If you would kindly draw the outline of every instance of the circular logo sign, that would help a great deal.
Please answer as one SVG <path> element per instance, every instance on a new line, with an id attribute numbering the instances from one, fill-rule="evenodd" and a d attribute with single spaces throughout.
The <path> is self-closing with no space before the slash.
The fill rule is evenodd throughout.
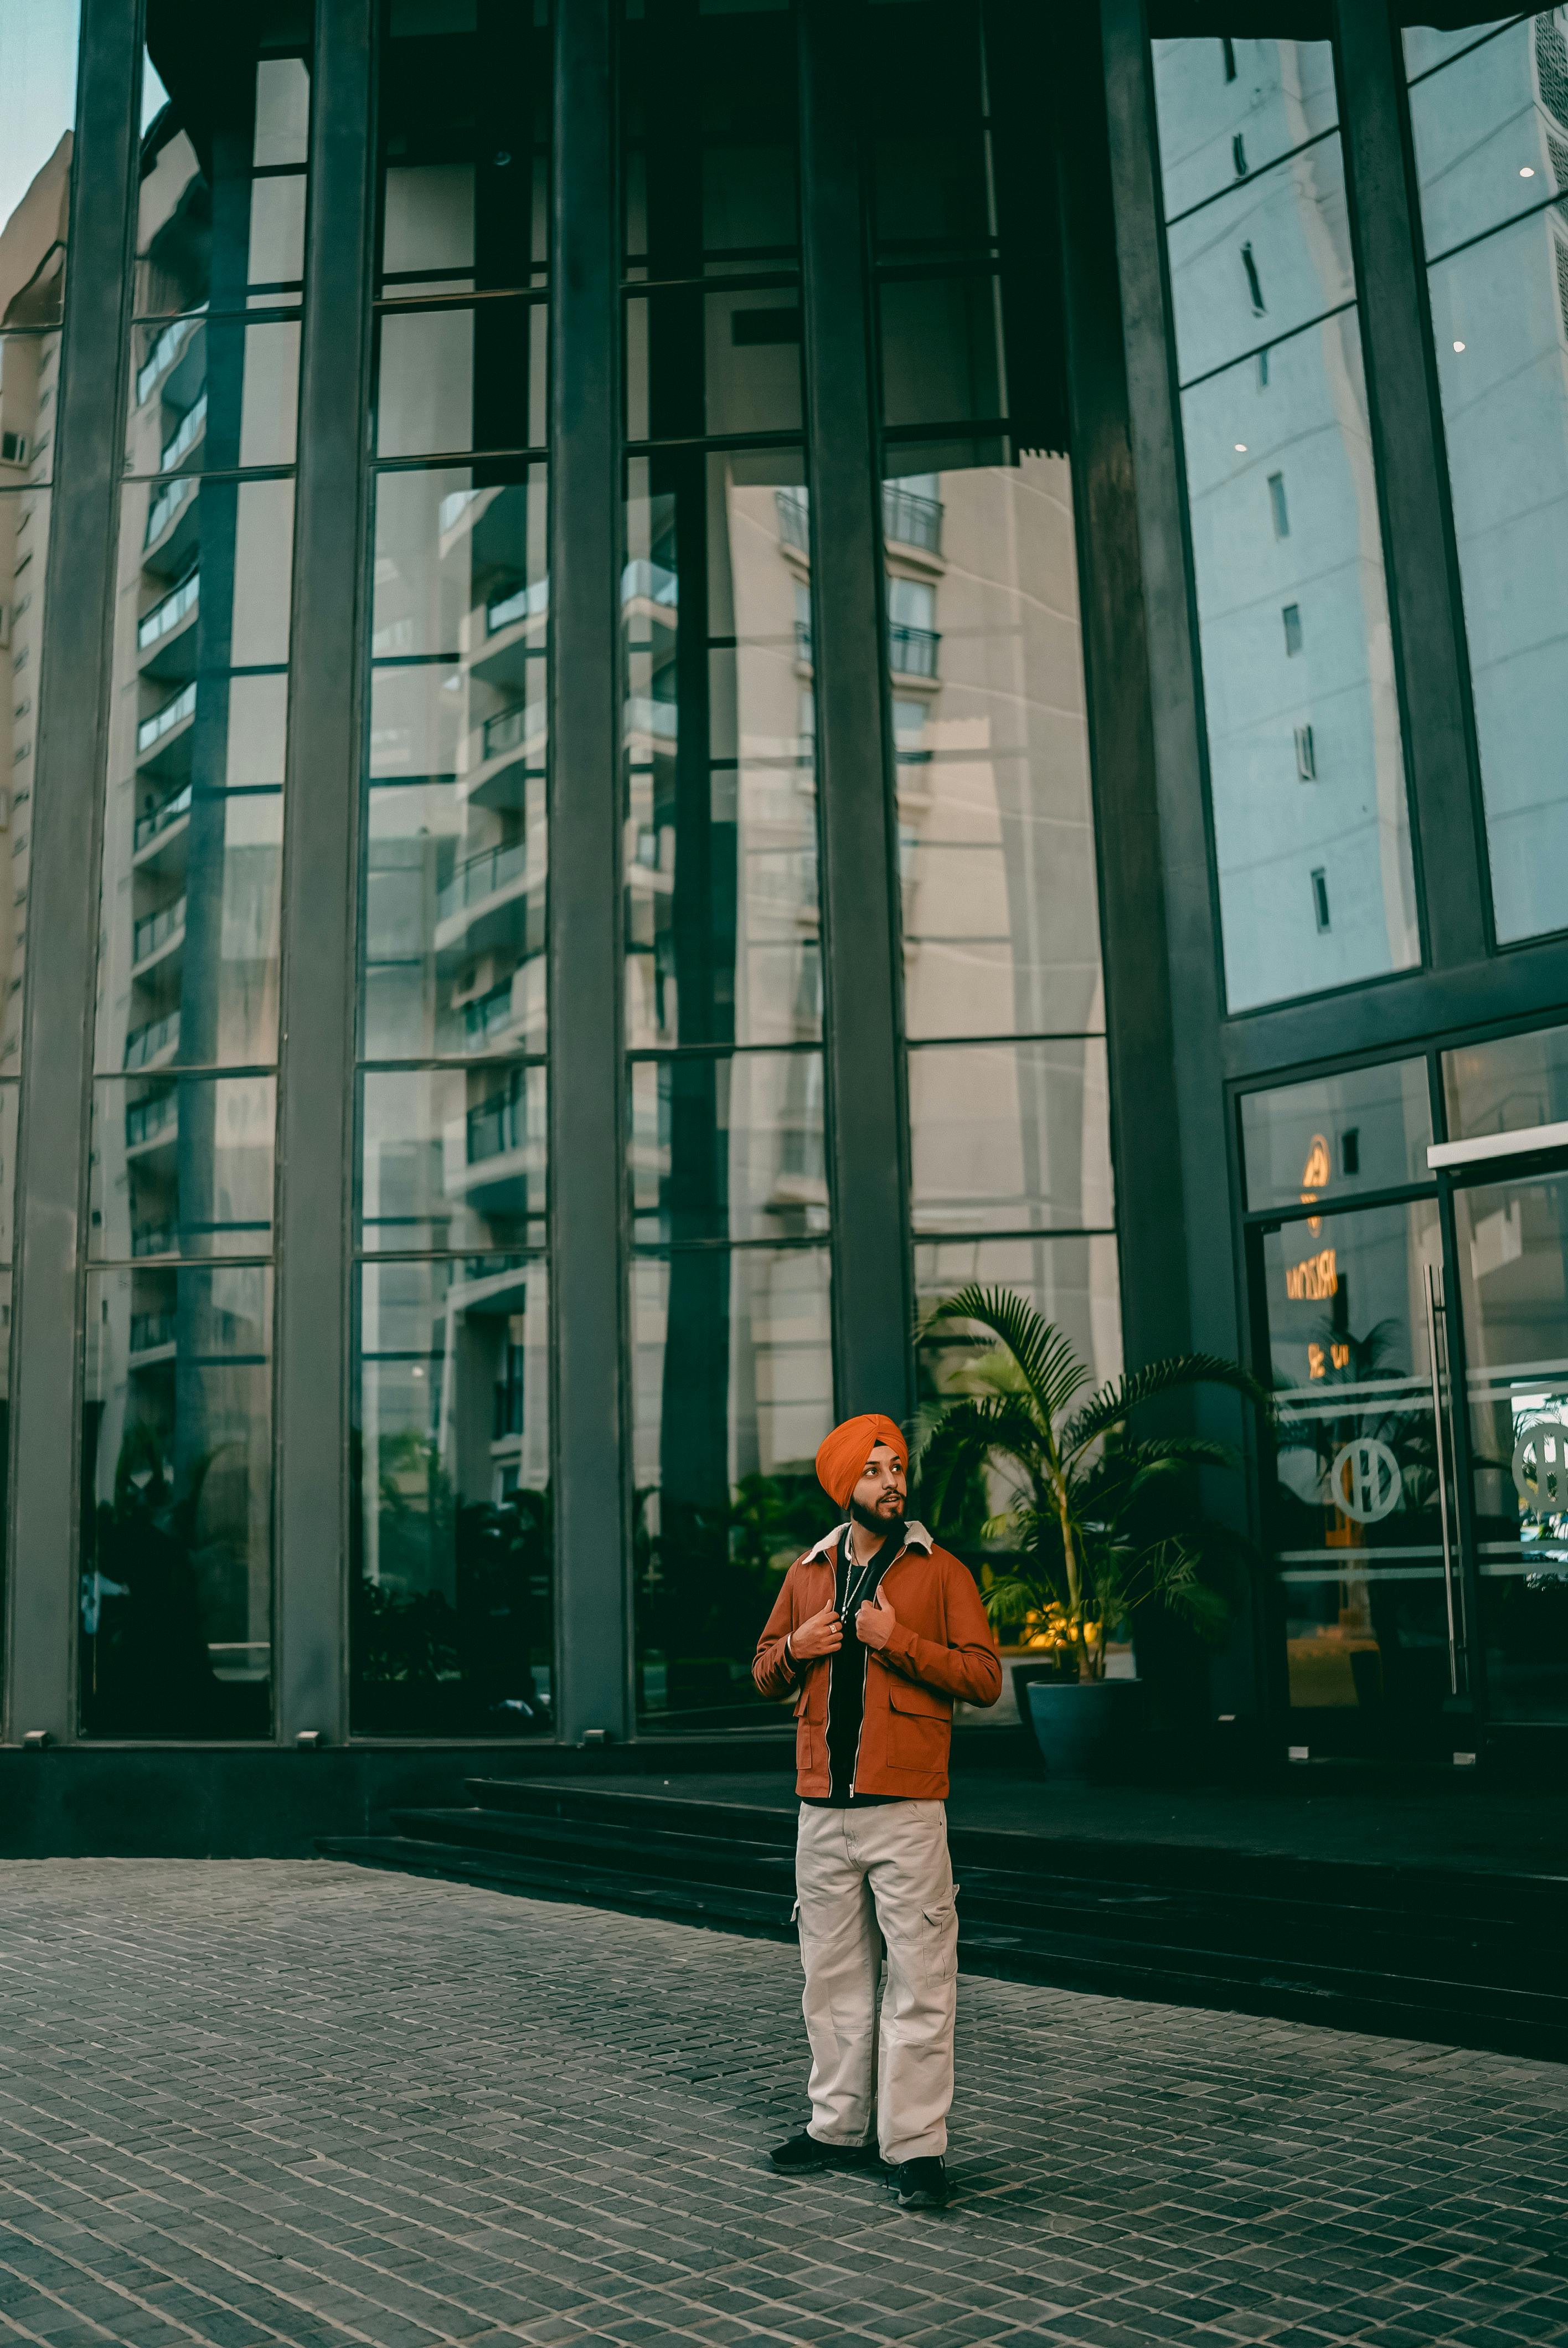
<path id="1" fill-rule="evenodd" d="M 1525 1426 L 1517 1439 L 1511 1468 L 1516 1488 L 1526 1508 L 1541 1518 L 1568 1513 L 1568 1426 L 1559 1420 L 1542 1419 Z"/>
<path id="2" fill-rule="evenodd" d="M 1329 1471 L 1328 1485 L 1331 1497 L 1347 1516 L 1362 1524 L 1383 1519 L 1398 1506 L 1402 1489 L 1402 1469 L 1389 1447 L 1376 1438 L 1361 1437 L 1346 1444 L 1336 1456 Z"/>

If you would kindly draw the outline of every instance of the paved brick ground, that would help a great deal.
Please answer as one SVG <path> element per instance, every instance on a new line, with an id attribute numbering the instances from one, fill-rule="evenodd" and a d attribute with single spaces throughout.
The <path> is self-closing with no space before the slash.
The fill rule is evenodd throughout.
<path id="1" fill-rule="evenodd" d="M 802 2116 L 803 2046 L 795 1955 L 788 1947 L 323 1864 L 83 1861 L 0 1866 L 0 2344 L 342 2348 L 343 2343 L 742 2341 L 1077 2343 L 1098 2348 L 1179 2341 L 1512 2347 L 1568 2338 L 1568 2068 L 970 1979 L 962 1985 L 955 2206 L 939 2219 L 899 2214 L 868 2179 L 776 2180 L 759 2165 L 762 2148 Z"/>

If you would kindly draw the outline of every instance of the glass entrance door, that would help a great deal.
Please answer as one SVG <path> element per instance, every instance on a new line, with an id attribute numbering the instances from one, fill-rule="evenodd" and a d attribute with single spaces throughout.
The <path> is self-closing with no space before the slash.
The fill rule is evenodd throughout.
<path id="1" fill-rule="evenodd" d="M 1465 1617 L 1458 1547 L 1449 1396 L 1449 1353 L 1439 1200 L 1430 1197 L 1286 1220 L 1261 1231 L 1253 1272 L 1280 1415 L 1268 1517 L 1293 1732 L 1313 1749 L 1357 1751 L 1453 1746 L 1450 1710 L 1465 1692 Z"/>
<path id="2" fill-rule="evenodd" d="M 1529 1174 L 1505 1179 L 1497 1165 L 1483 1170 L 1491 1176 L 1453 1192 L 1457 1267 L 1462 1308 L 1470 1463 L 1487 1717 L 1501 1722 L 1568 1723 L 1568 1158 L 1533 1162 Z"/>

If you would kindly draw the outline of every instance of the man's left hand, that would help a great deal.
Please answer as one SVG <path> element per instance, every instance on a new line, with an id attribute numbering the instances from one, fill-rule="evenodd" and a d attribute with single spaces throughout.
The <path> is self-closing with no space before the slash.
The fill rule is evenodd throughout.
<path id="1" fill-rule="evenodd" d="M 858 1609 L 856 1621 L 856 1634 L 861 1643 L 874 1650 L 884 1649 L 897 1621 L 895 1612 L 879 1590 L 875 1600 L 863 1602 Z"/>

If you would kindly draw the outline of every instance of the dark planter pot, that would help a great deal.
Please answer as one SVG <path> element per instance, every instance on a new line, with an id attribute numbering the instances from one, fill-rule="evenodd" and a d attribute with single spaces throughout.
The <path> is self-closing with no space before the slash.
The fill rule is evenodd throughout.
<path id="1" fill-rule="evenodd" d="M 1061 1780 L 1081 1780 L 1110 1774 L 1124 1758 L 1144 1724 L 1146 1690 L 1139 1680 L 1110 1680 L 1089 1683 L 1035 1681 L 1028 1686 L 1027 1697 L 1031 1726 L 1049 1776 Z"/>

